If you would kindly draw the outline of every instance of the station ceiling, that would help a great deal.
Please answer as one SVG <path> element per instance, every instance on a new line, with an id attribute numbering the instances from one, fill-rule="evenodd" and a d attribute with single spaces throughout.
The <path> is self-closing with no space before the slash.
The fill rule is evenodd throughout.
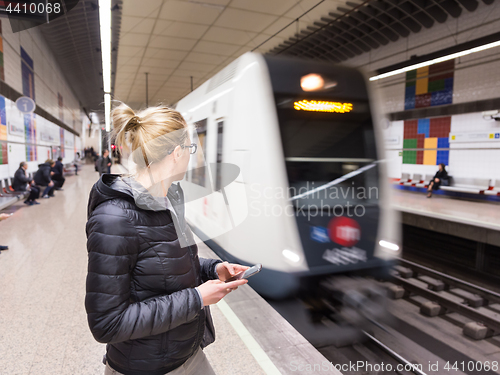
<path id="1" fill-rule="evenodd" d="M 172 104 L 190 92 L 192 76 L 194 89 L 204 82 L 236 58 L 248 51 L 255 50 L 264 53 L 294 35 L 297 31 L 310 25 L 329 12 L 344 4 L 343 0 L 167 0 L 151 0 L 135 1 L 125 0 L 123 4 L 114 93 L 114 98 L 123 101 L 136 108 L 144 106 L 146 98 L 146 73 L 148 73 L 148 90 L 149 106 L 158 102 Z M 274 37 L 272 36 L 291 23 L 291 25 Z M 293 22 L 309 10 L 298 22 Z"/>
<path id="2" fill-rule="evenodd" d="M 158 103 L 173 104 L 191 91 L 191 76 L 194 88 L 200 85 L 236 58 L 248 51 L 289 55 L 340 62 L 419 31 L 476 9 L 479 1 L 489 4 L 495 0 L 369 0 L 365 1 L 347 0 L 112 0 L 112 87 L 114 98 L 125 102 L 136 109 L 146 105 L 146 73 L 148 73 L 148 100 L 150 106 Z M 77 6 L 66 15 L 49 24 L 41 26 L 41 30 L 59 62 L 62 70 L 86 111 L 103 111 L 102 67 L 101 62 L 97 0 L 80 0 Z"/>

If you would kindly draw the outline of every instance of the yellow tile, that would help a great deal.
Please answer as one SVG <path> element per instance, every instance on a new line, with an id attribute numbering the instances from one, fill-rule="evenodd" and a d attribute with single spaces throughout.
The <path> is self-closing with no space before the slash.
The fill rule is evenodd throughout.
<path id="1" fill-rule="evenodd" d="M 428 66 L 421 68 L 417 69 L 416 93 L 416 95 L 419 95 L 428 93 L 428 81 L 429 67 Z"/>
<path id="2" fill-rule="evenodd" d="M 426 165 L 436 165 L 437 157 L 437 150 L 424 150 L 423 159 L 423 164 Z"/>
<path id="3" fill-rule="evenodd" d="M 424 149 L 435 149 L 437 148 L 437 144 L 438 138 L 434 137 L 432 138 L 425 138 L 424 141 Z"/>

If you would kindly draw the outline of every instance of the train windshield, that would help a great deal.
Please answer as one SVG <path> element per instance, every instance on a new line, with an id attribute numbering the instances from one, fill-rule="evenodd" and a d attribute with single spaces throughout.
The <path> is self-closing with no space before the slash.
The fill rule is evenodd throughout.
<path id="1" fill-rule="evenodd" d="M 277 96 L 276 101 L 281 135 L 290 189 L 289 195 L 301 210 L 323 210 L 332 211 L 346 205 L 372 205 L 378 202 L 378 173 L 375 137 L 368 101 L 351 102 L 339 100 L 332 101 L 310 100 L 286 96 Z"/>

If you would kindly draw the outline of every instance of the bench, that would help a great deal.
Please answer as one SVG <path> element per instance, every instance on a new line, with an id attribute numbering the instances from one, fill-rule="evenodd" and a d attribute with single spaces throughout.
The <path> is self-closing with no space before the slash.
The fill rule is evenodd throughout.
<path id="1" fill-rule="evenodd" d="M 430 181 L 433 179 L 434 175 L 435 174 L 426 174 L 421 182 L 416 184 L 415 186 L 418 187 L 422 187 L 427 188 Z"/>
<path id="2" fill-rule="evenodd" d="M 453 182 L 452 186 L 440 186 L 440 190 L 449 191 L 465 193 L 481 194 L 490 189 L 491 180 L 483 178 L 474 178 L 454 177 L 452 181 Z"/>
<path id="3" fill-rule="evenodd" d="M 496 179 L 494 185 L 489 187 L 491 188 L 489 190 L 485 190 L 484 193 L 485 195 L 500 196 L 500 179 Z"/>
<path id="4" fill-rule="evenodd" d="M 23 199 L 28 196 L 29 192 L 20 191 L 16 192 L 11 187 L 10 178 L 6 179 L 0 180 L 0 210 L 4 209 L 15 203 L 21 199 Z"/>

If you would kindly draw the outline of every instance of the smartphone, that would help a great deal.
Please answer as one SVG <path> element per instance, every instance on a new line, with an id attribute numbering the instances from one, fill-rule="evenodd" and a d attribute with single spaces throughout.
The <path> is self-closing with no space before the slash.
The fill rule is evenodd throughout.
<path id="1" fill-rule="evenodd" d="M 225 281 L 226 283 L 229 282 L 238 280 L 242 279 L 246 279 L 260 272 L 262 268 L 262 264 L 256 264 L 248 269 L 237 274 Z"/>

